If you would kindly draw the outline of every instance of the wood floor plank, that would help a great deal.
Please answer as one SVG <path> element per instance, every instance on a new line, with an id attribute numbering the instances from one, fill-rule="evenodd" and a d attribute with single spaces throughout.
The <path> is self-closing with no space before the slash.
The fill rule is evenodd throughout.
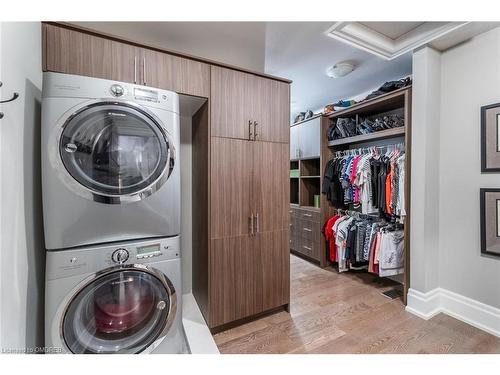
<path id="1" fill-rule="evenodd" d="M 443 314 L 438 315 L 427 321 L 419 318 L 405 311 L 403 303 L 398 299 L 392 300 L 382 295 L 382 292 L 393 287 L 393 282 L 364 272 L 354 273 L 349 272 L 340 274 L 334 271 L 322 269 L 296 256 L 291 256 L 291 290 L 290 313 L 280 312 L 217 334 L 214 337 L 221 353 L 394 353 L 500 353 L 500 339 L 458 320 Z"/>

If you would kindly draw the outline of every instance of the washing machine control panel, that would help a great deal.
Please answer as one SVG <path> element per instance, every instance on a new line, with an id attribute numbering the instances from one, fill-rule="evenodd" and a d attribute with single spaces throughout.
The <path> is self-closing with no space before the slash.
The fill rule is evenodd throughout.
<path id="1" fill-rule="evenodd" d="M 119 248 L 113 252 L 111 258 L 114 263 L 121 264 L 126 262 L 129 258 L 129 253 L 126 249 L 122 248 Z"/>
<path id="2" fill-rule="evenodd" d="M 136 249 L 136 258 L 139 259 L 143 259 L 161 256 L 163 254 L 161 250 L 161 245 L 160 243 L 156 243 L 154 244 L 150 244 L 143 246 L 138 246 Z M 165 249 L 168 249 L 168 246 L 166 246 Z"/>

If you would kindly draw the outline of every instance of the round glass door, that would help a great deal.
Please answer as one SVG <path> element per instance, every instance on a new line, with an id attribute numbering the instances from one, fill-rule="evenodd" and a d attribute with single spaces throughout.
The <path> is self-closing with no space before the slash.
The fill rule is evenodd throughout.
<path id="1" fill-rule="evenodd" d="M 74 353 L 139 353 L 143 351 L 155 341 L 166 333 L 175 315 L 175 292 L 172 287 L 149 272 L 132 268 L 107 273 L 93 281 L 83 288 L 70 303 L 63 317 L 62 334 L 68 348 Z"/>
<path id="2" fill-rule="evenodd" d="M 77 182 L 92 191 L 105 196 L 115 196 L 132 195 L 142 191 L 159 180 L 171 163 L 171 146 L 162 128 L 150 114 L 135 105 L 119 102 L 103 102 L 90 105 L 82 109 L 68 119 L 65 124 L 59 142 L 59 151 L 65 168 Z"/>

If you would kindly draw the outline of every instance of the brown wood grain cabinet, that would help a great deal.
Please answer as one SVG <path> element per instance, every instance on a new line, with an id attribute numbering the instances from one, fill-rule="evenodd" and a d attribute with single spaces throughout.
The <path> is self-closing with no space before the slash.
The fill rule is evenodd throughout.
<path id="1" fill-rule="evenodd" d="M 254 165 L 253 170 L 253 187 L 252 200 L 256 211 L 259 215 L 259 229 L 264 232 L 271 231 L 275 231 L 289 228 L 289 196 L 290 192 L 288 183 L 289 179 L 289 171 L 288 167 L 289 163 L 289 146 L 283 143 L 265 142 L 252 142 L 254 147 L 253 158 Z"/>
<path id="2" fill-rule="evenodd" d="M 257 238 L 261 257 L 260 262 L 262 282 L 262 311 L 273 309 L 278 306 L 287 305 L 290 300 L 290 272 L 289 241 L 289 229 L 258 233 Z"/>
<path id="3" fill-rule="evenodd" d="M 254 91 L 253 99 L 256 104 L 256 109 L 253 116 L 258 124 L 255 128 L 257 134 L 256 140 L 275 142 L 289 143 L 290 133 L 289 125 L 290 119 L 290 85 L 285 83 L 260 77 L 253 78 L 257 87 Z"/>
<path id="4" fill-rule="evenodd" d="M 136 68 L 140 58 L 141 49 L 131 45 L 60 27 L 44 24 L 43 29 L 44 47 L 44 70 L 114 80 L 131 83 L 138 83 L 138 72 Z"/>
<path id="5" fill-rule="evenodd" d="M 212 137 L 211 142 L 211 180 L 211 209 L 210 214 L 212 239 L 230 237 L 250 234 L 251 205 L 253 162 L 253 142 L 228 138 Z"/>
<path id="6" fill-rule="evenodd" d="M 212 136 L 224 137 L 241 139 L 250 140 L 253 130 L 252 115 L 253 109 L 251 103 L 251 75 L 246 73 L 236 71 L 216 66 L 211 66 L 211 103 L 212 107 L 211 118 L 211 132 Z"/>
<path id="7" fill-rule="evenodd" d="M 180 93 L 203 97 L 209 97 L 210 93 L 210 69 L 209 65 L 196 61 L 148 49 L 141 49 L 141 60 L 140 62 L 142 79 L 141 84 L 149 86 L 174 91 Z"/>
<path id="8" fill-rule="evenodd" d="M 289 84 L 251 74 L 215 66 L 211 66 L 211 97 L 213 110 L 211 118 L 212 136 L 285 143 L 289 143 L 289 130 L 288 126 L 290 114 L 289 104 L 290 100 Z"/>
<path id="9" fill-rule="evenodd" d="M 238 237 L 223 238 L 211 240 L 209 281 L 210 285 L 209 296 L 209 327 L 215 327 L 263 312 L 263 305 L 262 296 L 263 288 L 261 272 L 261 249 L 256 244 L 255 237 L 245 236 L 236 236 Z"/>
<path id="10" fill-rule="evenodd" d="M 209 97 L 210 93 L 210 65 L 201 62 L 153 50 L 111 40 L 106 38 L 48 24 L 43 24 L 44 52 L 44 70 L 114 80 L 148 86 L 196 96 Z"/>
<path id="11" fill-rule="evenodd" d="M 289 303 L 289 212 L 288 165 L 289 145 L 282 143 L 252 141 L 219 137 L 211 137 L 211 152 L 210 219 L 211 233 L 209 255 L 210 260 L 208 294 L 208 306 L 204 313 L 211 329 L 281 306 Z"/>

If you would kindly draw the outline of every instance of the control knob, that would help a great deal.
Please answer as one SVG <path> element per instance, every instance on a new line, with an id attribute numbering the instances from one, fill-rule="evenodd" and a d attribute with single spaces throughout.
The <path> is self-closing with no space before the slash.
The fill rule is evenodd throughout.
<path id="1" fill-rule="evenodd" d="M 121 85 L 117 84 L 115 84 L 111 86 L 110 90 L 112 95 L 116 97 L 119 97 L 123 95 L 124 93 L 124 89 Z"/>
<path id="2" fill-rule="evenodd" d="M 111 258 L 114 263 L 121 264 L 125 262 L 129 259 L 129 253 L 126 249 L 120 248 L 113 252 Z"/>

